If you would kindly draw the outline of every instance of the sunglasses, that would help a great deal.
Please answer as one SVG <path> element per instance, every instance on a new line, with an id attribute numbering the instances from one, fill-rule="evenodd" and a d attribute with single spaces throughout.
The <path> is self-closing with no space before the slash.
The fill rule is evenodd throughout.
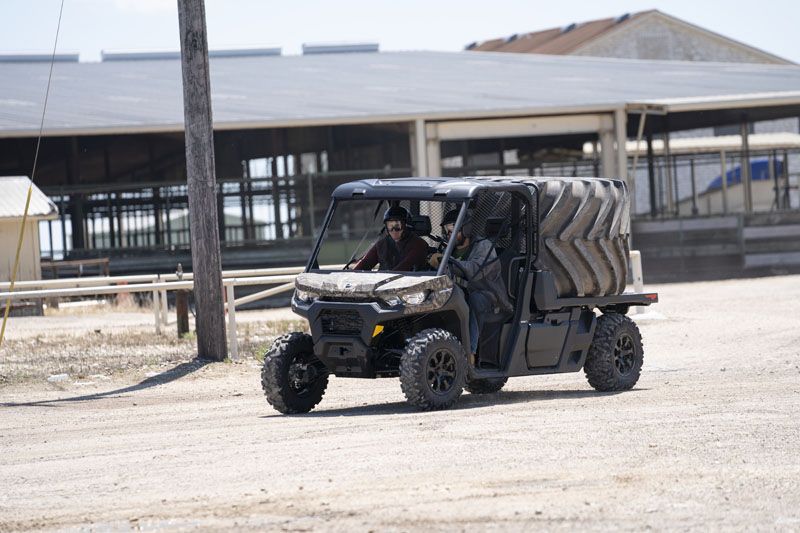
<path id="1" fill-rule="evenodd" d="M 403 225 L 399 222 L 391 222 L 390 220 L 390 222 L 386 224 L 386 229 L 391 232 L 398 232 L 403 230 Z"/>

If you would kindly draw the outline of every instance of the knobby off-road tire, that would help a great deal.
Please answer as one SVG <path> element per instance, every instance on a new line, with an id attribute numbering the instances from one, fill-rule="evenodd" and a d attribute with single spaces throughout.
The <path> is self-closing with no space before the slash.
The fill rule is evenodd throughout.
<path id="1" fill-rule="evenodd" d="M 449 332 L 439 329 L 425 329 L 410 339 L 402 355 L 400 365 L 400 378 L 401 388 L 408 402 L 421 410 L 430 410 L 445 409 L 453 405 L 461 394 L 466 380 L 467 364 L 464 350 L 458 339 Z"/>
<path id="2" fill-rule="evenodd" d="M 261 384 L 268 403 L 281 413 L 288 414 L 308 413 L 321 401 L 328 383 L 328 371 L 313 353 L 313 341 L 309 334 L 295 332 L 277 338 L 265 356 L 261 376 Z"/>
<path id="3" fill-rule="evenodd" d="M 467 391 L 473 394 L 489 394 L 499 392 L 506 383 L 508 378 L 489 378 L 485 379 L 481 379 L 467 380 L 465 387 Z"/>
<path id="4" fill-rule="evenodd" d="M 539 187 L 540 229 L 541 247 L 535 264 L 536 268 L 553 272 L 558 296 L 599 296 L 622 293 L 625 289 L 627 273 L 630 201 L 624 182 L 610 179 L 552 178 L 531 178 Z"/>
<path id="5" fill-rule="evenodd" d="M 628 317 L 617 313 L 609 313 L 603 315 L 598 319 L 594 336 L 584 367 L 584 371 L 591 386 L 597 390 L 602 392 L 629 390 L 636 384 L 640 376 L 643 359 L 643 347 L 640 332 L 635 322 Z"/>

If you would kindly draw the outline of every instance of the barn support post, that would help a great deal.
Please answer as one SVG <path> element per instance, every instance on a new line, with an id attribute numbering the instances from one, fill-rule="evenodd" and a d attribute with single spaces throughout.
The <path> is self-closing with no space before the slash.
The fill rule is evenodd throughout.
<path id="1" fill-rule="evenodd" d="M 194 294 L 196 305 L 196 321 L 198 358 L 223 361 L 227 356 L 220 246 L 216 199 L 216 183 L 208 53 L 204 0 L 178 0 L 185 124 L 185 136 L 192 260 L 194 276 Z"/>
<path id="2" fill-rule="evenodd" d="M 410 148 L 412 173 L 415 176 L 427 176 L 427 156 L 425 130 L 425 123 L 423 119 L 418 119 L 413 122 L 409 123 L 409 144 Z"/>
<path id="3" fill-rule="evenodd" d="M 783 164 L 783 177 L 784 183 L 783 206 L 784 209 L 790 209 L 791 207 L 790 195 L 791 187 L 789 175 L 789 158 L 788 151 L 784 149 L 782 158 Z"/>
<path id="4" fill-rule="evenodd" d="M 722 206 L 723 214 L 727 214 L 729 209 L 728 204 L 728 194 L 727 171 L 727 160 L 726 162 L 727 154 L 723 149 L 720 153 L 721 181 L 722 191 Z"/>
<path id="5" fill-rule="evenodd" d="M 84 210 L 84 197 L 82 193 L 70 193 L 69 210 L 70 220 L 72 232 L 71 238 L 72 242 L 72 250 L 81 250 L 86 248 L 86 226 Z M 70 185 L 75 185 L 80 183 L 80 149 L 77 136 L 70 138 L 67 171 L 67 180 Z"/>
<path id="6" fill-rule="evenodd" d="M 616 158 L 617 174 L 619 178 L 625 181 L 629 191 L 629 196 L 631 199 L 631 214 L 635 213 L 635 179 L 630 179 L 627 170 L 627 114 L 624 108 L 615 110 L 614 117 L 614 126 L 616 141 Z"/>
<path id="7" fill-rule="evenodd" d="M 600 152 L 601 166 L 601 177 L 608 178 L 614 178 L 619 176 L 616 166 L 616 159 L 614 147 L 614 141 L 615 137 L 613 129 L 604 129 L 599 131 Z"/>
<path id="8" fill-rule="evenodd" d="M 238 136 L 236 140 L 237 149 L 238 153 L 238 157 L 241 163 L 241 180 L 238 185 L 240 201 L 242 236 L 244 241 L 246 242 L 252 239 L 249 221 L 247 199 L 249 195 L 250 179 L 250 165 L 249 158 L 246 157 L 241 136 Z"/>
<path id="9" fill-rule="evenodd" d="M 654 165 L 653 142 L 652 133 L 648 128 L 646 135 L 647 157 L 650 204 L 650 208 L 651 218 L 655 218 L 657 215 L 656 188 L 655 171 Z"/>
<path id="10" fill-rule="evenodd" d="M 438 125 L 435 123 L 424 125 L 425 138 L 426 172 L 427 176 L 432 177 L 440 177 L 442 173 L 441 165 L 440 138 L 438 132 Z"/>
<path id="11" fill-rule="evenodd" d="M 674 191 L 677 183 L 677 170 L 674 166 L 674 160 L 671 153 L 670 138 L 670 132 L 669 128 L 668 117 L 664 118 L 665 129 L 663 136 L 663 156 L 665 165 L 666 193 L 666 211 L 671 215 L 679 215 L 677 195 Z"/>
<path id="12" fill-rule="evenodd" d="M 741 142 L 742 146 L 741 171 L 741 178 L 743 186 L 745 209 L 745 214 L 751 214 L 753 210 L 752 185 L 752 180 L 750 159 L 749 138 L 749 127 L 745 116 L 740 126 Z"/>
<path id="13" fill-rule="evenodd" d="M 106 245 L 104 241 L 104 246 L 111 248 L 115 247 L 116 237 L 116 233 L 114 215 L 113 205 L 111 202 L 111 192 L 106 192 L 106 202 L 107 214 L 109 225 L 109 241 Z M 111 183 L 111 167 L 108 146 L 107 143 L 103 150 L 104 178 L 107 183 Z"/>
<path id="14" fill-rule="evenodd" d="M 773 183 L 774 189 L 774 200 L 775 210 L 780 210 L 781 207 L 780 202 L 780 187 L 778 179 L 778 175 L 775 167 L 777 158 L 775 149 L 769 152 L 768 159 L 768 169 L 770 181 Z"/>
<path id="15" fill-rule="evenodd" d="M 644 128 L 646 124 L 647 113 L 643 111 L 639 114 L 635 150 L 632 164 L 632 168 L 628 176 L 629 186 L 631 190 L 631 211 L 633 217 L 636 213 L 635 192 L 635 186 L 638 170 L 638 163 L 641 143 L 644 132 Z M 593 152 L 594 154 L 595 168 L 597 159 L 596 155 L 597 151 L 597 144 L 595 141 Z M 598 175 L 596 171 L 594 175 Z"/>
<path id="16" fill-rule="evenodd" d="M 696 183 L 695 160 L 693 156 L 690 159 L 690 176 L 691 180 L 692 202 L 691 214 L 696 217 L 699 213 L 698 204 L 698 196 Z"/>
<path id="17" fill-rule="evenodd" d="M 314 192 L 313 179 L 313 174 L 309 171 L 306 176 L 308 192 L 308 203 L 309 219 L 310 229 L 309 234 L 312 238 L 316 238 L 317 232 L 315 214 Z M 303 156 L 298 156 L 298 165 L 300 165 L 301 157 Z"/>

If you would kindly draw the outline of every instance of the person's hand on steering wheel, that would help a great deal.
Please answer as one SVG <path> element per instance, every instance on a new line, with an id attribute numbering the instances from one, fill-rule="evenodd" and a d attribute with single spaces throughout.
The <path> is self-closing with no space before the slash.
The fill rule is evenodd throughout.
<path id="1" fill-rule="evenodd" d="M 454 275 L 459 277 L 467 281 L 469 280 L 463 268 L 459 265 L 458 261 L 451 256 L 448 259 L 447 263 L 450 270 Z"/>

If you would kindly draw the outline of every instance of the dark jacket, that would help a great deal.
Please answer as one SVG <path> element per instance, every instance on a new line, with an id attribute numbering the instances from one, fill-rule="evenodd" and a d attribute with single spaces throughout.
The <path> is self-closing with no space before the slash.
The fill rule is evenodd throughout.
<path id="1" fill-rule="evenodd" d="M 495 308 L 501 312 L 508 312 L 513 310 L 501 272 L 501 265 L 491 241 L 487 239 L 480 239 L 471 243 L 465 259 L 453 259 L 455 275 L 465 278 L 467 292 L 481 291 L 487 295 Z"/>
<path id="2" fill-rule="evenodd" d="M 354 266 L 354 270 L 370 270 L 379 264 L 380 270 L 403 271 L 421 270 L 426 268 L 426 261 L 428 249 L 428 245 L 426 241 L 407 230 L 405 230 L 400 240 L 396 242 L 388 235 L 380 238 L 374 243 L 363 258 Z"/>

